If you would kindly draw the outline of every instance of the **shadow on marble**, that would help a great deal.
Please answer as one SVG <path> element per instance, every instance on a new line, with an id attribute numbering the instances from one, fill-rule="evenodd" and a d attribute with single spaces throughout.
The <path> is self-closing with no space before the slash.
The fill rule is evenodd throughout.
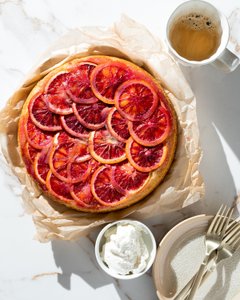
<path id="1" fill-rule="evenodd" d="M 151 270 L 139 278 L 129 281 L 119 280 L 112 278 L 103 272 L 98 266 L 94 252 L 94 246 L 97 235 L 101 228 L 95 230 L 87 237 L 83 237 L 74 242 L 57 240 L 52 241 L 51 244 L 54 258 L 56 266 L 62 270 L 58 274 L 58 283 L 64 288 L 71 291 L 71 277 L 74 275 L 78 276 L 94 289 L 111 284 L 113 284 L 121 299 L 125 300 L 133 299 L 144 300 L 149 299 L 153 300 L 157 299 L 151 274 Z M 150 228 L 154 235 L 158 245 L 165 234 L 174 226 L 181 221 L 191 216 L 205 212 L 205 207 L 203 201 L 198 201 L 198 202 L 179 211 L 156 216 L 150 219 L 142 220 Z"/>
<path id="2" fill-rule="evenodd" d="M 61 269 L 61 273 L 58 273 L 58 283 L 64 288 L 71 291 L 71 280 L 73 275 L 79 276 L 83 280 L 90 286 L 95 289 L 108 285 L 113 285 L 122 300 L 136 299 L 141 300 L 150 299 L 154 300 L 157 299 L 151 274 L 151 270 L 146 274 L 139 278 L 128 281 L 119 280 L 112 278 L 100 270 L 95 259 L 94 250 L 94 244 L 95 238 L 87 237 L 83 237 L 75 242 L 55 240 L 51 242 L 54 259 L 57 267 Z"/>
<path id="3" fill-rule="evenodd" d="M 92 243 L 88 238 L 82 237 L 77 242 L 65 241 L 61 241 L 57 240 L 51 242 L 52 246 L 53 255 L 55 260 L 56 266 L 60 268 L 62 272 L 58 274 L 58 282 L 66 289 L 71 290 L 71 276 L 74 274 L 82 278 L 94 288 L 97 288 L 103 285 L 111 284 L 111 278 L 102 274 L 98 268 L 97 263 L 95 260 L 94 251 L 94 247 Z"/>
<path id="4" fill-rule="evenodd" d="M 233 285 L 238 283 L 238 277 L 234 272 L 238 273 L 239 274 L 238 268 L 239 268 L 240 257 L 240 253 L 239 251 L 230 259 L 225 260 L 227 261 L 222 261 L 217 267 L 217 276 L 215 282 L 212 286 L 208 293 L 206 295 L 203 300 L 209 300 L 207 299 L 217 300 L 224 299 L 224 300 L 228 299 L 232 299 L 232 298 L 236 292 L 236 291 Z M 234 282 L 234 284 L 231 283 Z"/>
<path id="5" fill-rule="evenodd" d="M 233 170 L 229 166 L 221 139 L 224 140 L 228 148 L 236 160 L 240 161 L 240 145 L 238 137 L 240 129 L 239 120 L 240 108 L 239 101 L 240 67 L 231 73 L 226 74 L 218 70 L 211 66 L 205 66 L 197 68 L 180 67 L 189 83 L 192 88 L 197 100 L 197 114 L 200 131 L 200 141 L 203 152 L 203 157 L 201 165 L 201 172 L 203 176 L 206 187 L 206 199 L 207 209 L 209 213 L 215 213 L 220 204 L 224 202 L 229 205 L 233 204 L 234 199 L 239 191 L 236 190 L 234 180 L 232 174 Z M 240 167 L 235 165 L 234 168 Z"/>

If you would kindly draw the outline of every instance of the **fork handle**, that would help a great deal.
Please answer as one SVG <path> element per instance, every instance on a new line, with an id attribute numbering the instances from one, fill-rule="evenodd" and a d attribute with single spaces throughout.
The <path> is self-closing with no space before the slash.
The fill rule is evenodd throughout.
<path id="1" fill-rule="evenodd" d="M 181 300 L 185 299 L 188 295 L 190 291 L 192 285 L 195 277 L 196 277 L 196 273 L 189 281 L 181 290 L 178 294 L 173 300 Z"/>
<path id="2" fill-rule="evenodd" d="M 185 299 L 189 300 L 192 300 L 195 295 L 200 284 L 203 276 L 205 272 L 209 259 L 209 255 L 206 255 L 196 275 L 193 280 L 193 283 L 192 283 L 190 292 L 187 298 Z"/>
<path id="3" fill-rule="evenodd" d="M 182 300 L 186 298 L 186 297 L 189 293 L 191 287 L 193 283 L 193 281 L 196 275 L 193 275 L 195 276 L 190 279 L 190 280 L 182 289 L 174 299 L 175 300 Z"/>
<path id="4" fill-rule="evenodd" d="M 178 294 L 173 300 L 182 300 L 186 298 L 189 293 L 194 280 L 197 274 L 197 272 L 189 281 L 181 290 Z M 211 273 L 212 273 L 213 269 L 209 270 L 208 267 L 205 271 L 201 281 L 200 285 L 208 278 Z M 207 265 L 208 265 L 213 261 L 211 260 L 215 260 L 215 256 L 213 259 L 209 260 Z"/>

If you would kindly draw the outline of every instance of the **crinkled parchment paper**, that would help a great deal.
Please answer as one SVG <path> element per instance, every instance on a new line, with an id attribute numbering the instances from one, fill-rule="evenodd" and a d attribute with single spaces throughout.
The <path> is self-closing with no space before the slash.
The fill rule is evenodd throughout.
<path id="1" fill-rule="evenodd" d="M 201 157 L 201 150 L 199 146 L 199 134 L 196 115 L 196 107 L 195 98 L 182 73 L 177 65 L 167 53 L 162 42 L 151 34 L 146 28 L 125 16 L 110 29 L 103 28 L 87 27 L 73 30 L 58 40 L 56 44 L 49 48 L 27 77 L 22 85 L 9 100 L 6 106 L 0 114 L 1 153 L 6 159 L 14 174 L 19 178 L 23 190 L 22 197 L 27 211 L 31 213 L 37 230 L 36 238 L 41 242 L 45 242 L 55 238 L 70 240 L 85 234 L 95 227 L 114 220 L 123 218 L 127 216 L 132 218 L 141 219 L 148 218 L 154 215 L 178 210 L 201 199 L 204 192 L 204 185 L 199 172 L 199 165 Z M 102 54 L 120 57 L 130 60 L 151 72 L 165 89 L 172 101 L 178 117 L 179 123 L 178 146 L 174 162 L 163 183 L 145 199 L 130 207 L 116 212 L 100 214 L 91 214 L 78 212 L 44 198 L 35 184 L 27 174 L 20 156 L 17 141 L 17 135 L 18 121 L 22 106 L 27 96 L 38 80 L 39 80 L 49 72 L 60 65 L 77 57 L 85 56 L 91 54 Z"/>

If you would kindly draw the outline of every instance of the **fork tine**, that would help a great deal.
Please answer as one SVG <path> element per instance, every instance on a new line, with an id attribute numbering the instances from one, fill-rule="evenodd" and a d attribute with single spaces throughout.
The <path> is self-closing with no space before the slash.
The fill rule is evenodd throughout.
<path id="1" fill-rule="evenodd" d="M 227 217 L 229 213 L 229 209 L 225 206 L 224 206 L 222 211 L 214 225 L 212 231 L 214 233 L 220 235 L 220 232 L 221 234 L 223 228 L 224 228 L 225 221 L 227 220 L 226 217 Z"/>
<path id="2" fill-rule="evenodd" d="M 218 231 L 217 233 L 222 236 L 225 234 L 226 230 L 227 227 L 231 219 L 232 214 L 234 209 L 233 208 L 229 208 L 226 213 L 224 217 L 223 215 L 222 223 L 221 221 L 219 225 Z"/>
<path id="3" fill-rule="evenodd" d="M 226 209 L 226 206 L 223 206 L 222 209 L 221 213 L 218 214 L 218 217 L 212 229 L 212 232 L 216 232 L 216 231 L 219 226 L 219 224 L 221 221 Z"/>
<path id="4" fill-rule="evenodd" d="M 237 223 L 229 225 L 232 227 L 227 229 L 229 230 L 227 230 L 223 240 L 224 242 L 228 242 L 231 237 L 240 229 L 240 223 L 235 222 Z"/>
<path id="5" fill-rule="evenodd" d="M 231 219 L 231 221 L 230 221 L 225 234 L 226 238 L 227 236 L 232 230 L 240 225 L 240 223 L 236 222 L 236 221 Z"/>
<path id="6" fill-rule="evenodd" d="M 225 218 L 223 218 L 227 215 L 228 211 L 227 208 L 228 207 L 224 206 L 223 210 L 220 216 L 219 217 L 218 222 L 216 222 L 214 230 L 214 232 L 219 233 L 219 228 L 220 230 L 221 225 L 224 221 Z M 227 209 L 227 212 L 224 211 L 226 211 Z"/>
<path id="7" fill-rule="evenodd" d="M 226 243 L 229 244 L 233 243 L 234 240 L 237 239 L 240 234 L 240 230 L 239 232 L 240 227 L 239 226 L 237 227 L 230 233 L 228 238 L 226 239 Z"/>
<path id="8" fill-rule="evenodd" d="M 234 242 L 233 242 L 232 246 L 236 249 L 238 249 L 240 246 L 240 234 L 238 234 L 238 236 Z"/>
<path id="9" fill-rule="evenodd" d="M 223 208 L 223 204 L 222 204 L 219 209 L 215 216 L 214 217 L 207 231 L 207 234 L 213 231 L 213 227 L 215 226 L 216 222 L 218 219 Z"/>

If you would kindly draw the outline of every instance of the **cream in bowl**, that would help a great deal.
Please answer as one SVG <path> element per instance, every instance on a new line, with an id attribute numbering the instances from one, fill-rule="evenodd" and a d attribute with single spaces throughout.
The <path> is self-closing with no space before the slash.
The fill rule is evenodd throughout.
<path id="1" fill-rule="evenodd" d="M 140 222 L 132 220 L 122 220 L 107 225 L 102 229 L 97 238 L 95 246 L 95 252 L 98 263 L 104 271 L 113 277 L 120 279 L 131 279 L 139 277 L 149 269 L 153 263 L 156 253 L 156 243 L 153 235 L 147 226 Z"/>

